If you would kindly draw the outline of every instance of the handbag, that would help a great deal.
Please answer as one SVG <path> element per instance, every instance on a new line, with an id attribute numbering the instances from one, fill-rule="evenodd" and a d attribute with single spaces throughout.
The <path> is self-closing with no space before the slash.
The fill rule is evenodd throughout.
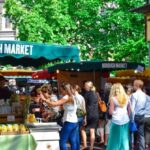
<path id="1" fill-rule="evenodd" d="M 107 110 L 106 103 L 103 101 L 98 100 L 100 101 L 98 101 L 99 107 L 99 108 L 101 111 L 102 112 L 106 112 Z"/>
<path id="2" fill-rule="evenodd" d="M 137 126 L 135 122 L 136 121 L 130 121 L 129 128 L 131 132 L 136 132 L 137 130 Z"/>
<path id="3" fill-rule="evenodd" d="M 85 115 L 85 114 L 83 110 L 79 108 L 77 108 L 77 112 L 76 113 L 78 118 L 86 116 Z"/>

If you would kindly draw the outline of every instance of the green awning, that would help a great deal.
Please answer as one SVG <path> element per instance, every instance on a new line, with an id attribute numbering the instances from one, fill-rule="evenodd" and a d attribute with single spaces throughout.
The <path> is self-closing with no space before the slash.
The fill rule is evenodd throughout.
<path id="1" fill-rule="evenodd" d="M 79 51 L 77 47 L 71 46 L 67 46 L 53 45 L 34 43 L 30 42 L 16 41 L 0 41 L 0 65 L 5 64 L 16 64 L 20 62 L 20 65 L 31 66 L 36 66 L 43 65 L 43 63 L 47 63 L 53 60 L 60 60 L 67 61 L 72 60 L 76 62 L 80 61 L 79 60 Z M 31 65 L 30 63 L 31 61 Z M 27 62 L 24 62 L 25 61 Z"/>
<path id="2" fill-rule="evenodd" d="M 54 66 L 48 68 L 48 71 L 51 73 L 58 71 L 56 70 L 69 71 L 80 71 L 84 72 L 89 71 L 111 71 L 115 70 L 132 69 L 136 69 L 140 67 L 143 68 L 145 68 L 145 65 L 140 63 L 124 62 L 105 61 L 82 61 L 84 62 L 76 63 L 70 63 L 58 64 Z"/>

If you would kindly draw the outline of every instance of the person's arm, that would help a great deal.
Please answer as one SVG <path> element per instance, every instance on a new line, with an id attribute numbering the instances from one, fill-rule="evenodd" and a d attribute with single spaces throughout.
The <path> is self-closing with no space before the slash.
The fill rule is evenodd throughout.
<path id="1" fill-rule="evenodd" d="M 136 103 L 136 99 L 134 95 L 132 95 L 131 98 L 131 109 L 134 113 Z"/>
<path id="2" fill-rule="evenodd" d="M 85 100 L 82 96 L 82 108 L 85 114 L 86 114 L 86 107 Z"/>
<path id="3" fill-rule="evenodd" d="M 131 106 L 132 114 L 131 118 L 132 116 L 131 120 L 134 120 L 135 112 L 136 102 L 137 102 L 134 94 L 133 96 L 132 94 L 131 99 Z"/>
<path id="4" fill-rule="evenodd" d="M 133 111 L 132 110 L 131 103 L 129 99 L 127 108 L 128 114 L 129 118 L 131 116 Z"/>
<path id="5" fill-rule="evenodd" d="M 110 99 L 110 104 L 109 111 L 110 115 L 112 115 L 114 110 L 114 103 L 112 99 Z"/>
<path id="6" fill-rule="evenodd" d="M 63 98 L 55 102 L 51 101 L 50 100 L 45 98 L 45 97 L 41 95 L 43 101 L 47 103 L 49 107 L 55 107 L 65 104 L 63 103 L 67 103 L 69 101 L 69 97 L 67 98 Z"/>

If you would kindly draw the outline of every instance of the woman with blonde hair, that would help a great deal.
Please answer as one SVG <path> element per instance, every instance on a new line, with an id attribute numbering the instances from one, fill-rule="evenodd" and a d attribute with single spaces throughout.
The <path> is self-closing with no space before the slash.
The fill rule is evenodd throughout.
<path id="1" fill-rule="evenodd" d="M 41 96 L 44 102 L 45 101 L 48 105 L 50 107 L 54 107 L 58 106 L 63 105 L 64 110 L 63 121 L 63 127 L 60 134 L 60 150 L 68 150 L 67 146 L 67 142 L 70 141 L 71 147 L 72 150 L 77 150 L 77 137 L 78 139 L 77 130 L 77 114 L 76 116 L 77 106 L 76 101 L 74 97 L 74 93 L 72 91 L 72 86 L 68 83 L 64 84 L 63 83 L 60 87 L 60 90 L 63 97 L 59 100 L 55 102 L 54 101 L 50 101 L 49 98 L 47 99 L 43 96 Z"/>
<path id="2" fill-rule="evenodd" d="M 120 83 L 115 83 L 111 88 L 109 100 L 110 100 L 110 105 L 109 112 L 112 116 L 112 121 L 110 129 L 110 133 L 108 143 L 107 150 L 129 150 L 129 115 L 131 108 L 129 99 L 125 92 L 124 88 L 123 87 Z"/>

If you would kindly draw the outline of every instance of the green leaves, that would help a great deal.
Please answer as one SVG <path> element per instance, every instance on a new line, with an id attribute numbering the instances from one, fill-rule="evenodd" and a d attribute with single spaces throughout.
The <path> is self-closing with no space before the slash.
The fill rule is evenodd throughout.
<path id="1" fill-rule="evenodd" d="M 82 59 L 90 59 L 113 60 L 117 60 L 134 61 L 141 62 L 145 61 L 148 55 L 148 52 L 146 44 L 144 40 L 144 16 L 142 15 L 130 12 L 129 10 L 143 5 L 144 0 L 107 0 L 103 1 L 95 0 L 6 0 L 5 4 L 6 12 L 6 16 L 10 18 L 12 22 L 19 32 L 18 38 L 21 40 L 27 41 L 47 43 L 54 44 L 64 44 L 62 45 L 71 44 L 80 46 L 81 55 Z"/>

